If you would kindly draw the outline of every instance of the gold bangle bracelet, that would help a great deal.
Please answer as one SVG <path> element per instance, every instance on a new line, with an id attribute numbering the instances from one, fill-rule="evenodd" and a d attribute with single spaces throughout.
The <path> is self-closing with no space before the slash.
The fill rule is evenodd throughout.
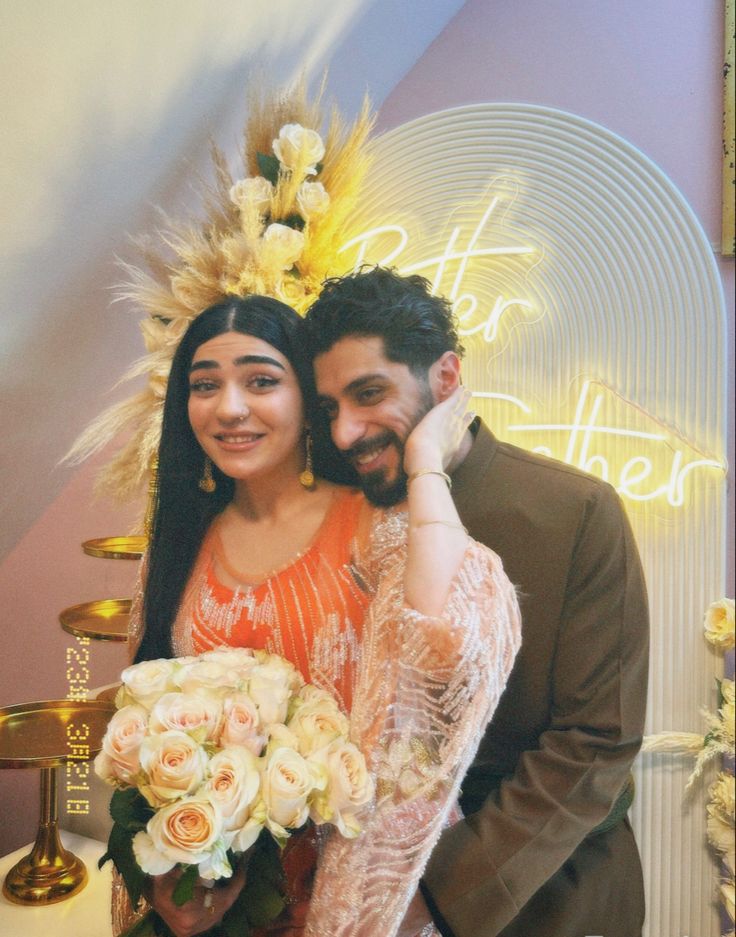
<path id="1" fill-rule="evenodd" d="M 442 520 L 428 520 L 422 521 L 410 525 L 415 528 L 438 524 L 451 528 L 460 529 L 466 534 L 468 533 L 467 528 L 460 523 L 449 522 Z"/>
<path id="2" fill-rule="evenodd" d="M 421 469 L 410 474 L 407 479 L 407 485 L 419 477 L 426 475 L 436 475 L 442 477 L 445 481 L 450 491 L 452 488 L 452 481 L 449 475 L 444 472 L 439 470 Z"/>

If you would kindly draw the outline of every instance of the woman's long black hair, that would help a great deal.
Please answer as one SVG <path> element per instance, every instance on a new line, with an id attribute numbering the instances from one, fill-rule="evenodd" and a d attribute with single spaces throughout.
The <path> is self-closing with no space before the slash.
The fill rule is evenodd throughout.
<path id="1" fill-rule="evenodd" d="M 293 367 L 302 390 L 305 411 L 312 425 L 315 471 L 336 481 L 349 481 L 350 476 L 330 442 L 324 421 L 315 413 L 312 369 L 302 352 L 302 320 L 290 307 L 270 297 L 250 296 L 246 298 L 231 297 L 208 308 L 195 318 L 184 335 L 173 359 L 167 387 L 158 457 L 158 488 L 154 509 L 142 609 L 144 633 L 135 658 L 135 662 L 172 656 L 172 628 L 184 590 L 205 534 L 212 521 L 234 497 L 234 481 L 212 466 L 217 489 L 209 494 L 201 491 L 198 484 L 203 472 L 204 454 L 193 433 L 188 419 L 189 373 L 195 352 L 205 342 L 227 332 L 237 332 L 261 339 L 280 351 Z"/>

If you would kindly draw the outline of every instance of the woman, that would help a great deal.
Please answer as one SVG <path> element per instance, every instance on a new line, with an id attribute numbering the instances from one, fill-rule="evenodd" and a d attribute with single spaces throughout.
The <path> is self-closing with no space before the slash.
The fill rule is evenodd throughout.
<path id="1" fill-rule="evenodd" d="M 374 509 L 355 490 L 313 477 L 308 426 L 312 392 L 311 368 L 300 358 L 298 316 L 277 300 L 253 296 L 225 300 L 199 314 L 184 336 L 174 358 L 167 388 L 159 458 L 159 488 L 143 598 L 132 616 L 131 646 L 137 647 L 136 660 L 196 653 L 224 644 L 262 647 L 291 659 L 306 679 L 332 692 L 351 716 L 351 736 L 362 748 L 377 779 L 378 801 L 365 822 L 363 836 L 351 843 L 329 836 L 320 863 L 305 932 L 309 934 L 393 934 L 399 925 L 432 844 L 447 817 L 460 780 L 502 690 L 518 644 L 518 612 L 513 591 L 495 554 L 469 541 L 455 510 L 443 472 L 469 424 L 464 390 L 431 410 L 408 438 L 403 460 L 410 479 L 407 513 Z M 242 870 L 226 887 L 213 889 L 207 901 L 172 904 L 173 875 L 153 878 L 149 898 L 177 935 L 206 931 L 227 909 L 245 880 Z M 284 923 L 283 934 L 300 934 L 297 914 Z M 386 896 L 385 874 L 390 874 L 391 894 Z"/>

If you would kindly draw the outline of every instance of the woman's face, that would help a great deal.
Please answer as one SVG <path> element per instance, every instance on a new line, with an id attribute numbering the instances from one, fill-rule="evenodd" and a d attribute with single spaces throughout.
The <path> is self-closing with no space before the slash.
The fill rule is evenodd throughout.
<path id="1" fill-rule="evenodd" d="M 302 394 L 293 368 L 280 351 L 261 339 L 236 332 L 227 332 L 202 344 L 195 352 L 189 374 L 188 415 L 193 432 L 203 450 L 224 474 L 237 480 L 249 480 L 283 470 L 297 474 L 303 466 L 302 440 L 304 421 Z"/>

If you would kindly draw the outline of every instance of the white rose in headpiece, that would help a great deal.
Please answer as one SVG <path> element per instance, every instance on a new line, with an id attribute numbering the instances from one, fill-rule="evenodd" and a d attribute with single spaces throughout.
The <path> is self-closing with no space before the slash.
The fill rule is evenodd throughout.
<path id="1" fill-rule="evenodd" d="M 297 192 L 296 199 L 301 215 L 306 219 L 322 214 L 328 209 L 330 202 L 330 197 L 323 185 L 319 182 L 308 182 L 304 181 Z"/>
<path id="2" fill-rule="evenodd" d="M 735 643 L 734 624 L 734 599 L 724 598 L 711 604 L 705 613 L 704 625 L 706 638 L 710 643 L 724 651 L 733 648 Z"/>
<path id="3" fill-rule="evenodd" d="M 261 176 L 256 176 L 239 180 L 230 188 L 229 193 L 230 200 L 240 209 L 244 209 L 251 205 L 255 207 L 259 213 L 264 214 L 268 211 L 273 191 L 273 185 L 269 180 Z"/>
<path id="4" fill-rule="evenodd" d="M 291 268 L 301 255 L 304 247 L 304 237 L 301 231 L 278 223 L 274 223 L 269 225 L 263 235 L 262 240 L 264 267 L 282 270 L 287 270 Z"/>
<path id="5" fill-rule="evenodd" d="M 286 124 L 280 129 L 278 139 L 273 141 L 273 152 L 284 167 L 289 170 L 294 170 L 300 164 L 304 166 L 304 175 L 312 175 L 317 172 L 316 165 L 323 157 L 325 153 L 324 143 L 318 133 L 299 124 Z"/>

